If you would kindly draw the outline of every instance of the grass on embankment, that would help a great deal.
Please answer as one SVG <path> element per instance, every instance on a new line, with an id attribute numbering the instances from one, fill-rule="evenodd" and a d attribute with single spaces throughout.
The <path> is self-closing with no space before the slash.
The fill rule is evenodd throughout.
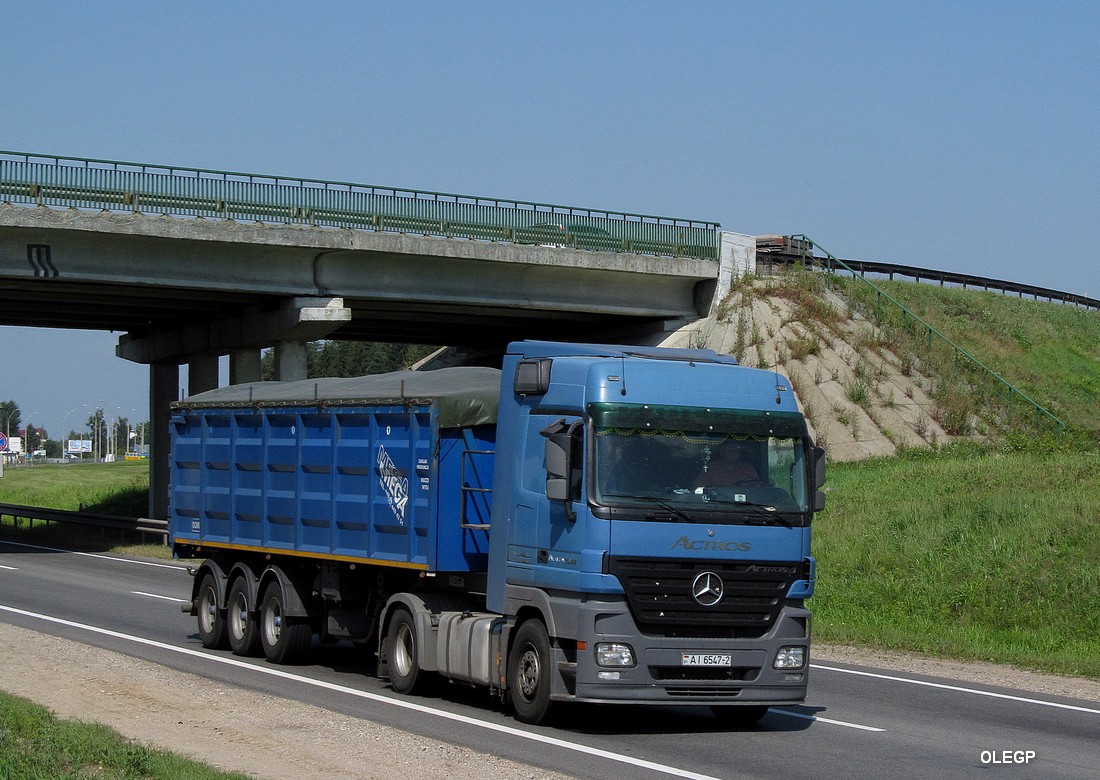
<path id="1" fill-rule="evenodd" d="M 73 778 L 172 780 L 243 780 L 247 775 L 225 773 L 167 752 L 146 747 L 129 741 L 104 726 L 54 718 L 46 709 L 20 698 L 0 693 L 0 778 L 22 779 Z"/>
<path id="2" fill-rule="evenodd" d="M 1100 312 L 999 294 L 907 282 L 875 280 L 874 284 L 1061 419 L 1070 427 L 1093 432 L 1100 430 Z M 857 296 L 870 296 L 869 286 L 849 283 L 850 288 Z"/>
<path id="3" fill-rule="evenodd" d="M 1100 521 L 1100 453 L 1094 451 L 1007 452 L 962 447 L 938 453 L 915 451 L 901 457 L 830 466 L 827 510 L 815 520 L 814 541 L 818 578 L 813 604 L 815 637 L 818 641 L 876 646 L 957 658 L 1005 663 L 1032 669 L 1100 678 Z"/>

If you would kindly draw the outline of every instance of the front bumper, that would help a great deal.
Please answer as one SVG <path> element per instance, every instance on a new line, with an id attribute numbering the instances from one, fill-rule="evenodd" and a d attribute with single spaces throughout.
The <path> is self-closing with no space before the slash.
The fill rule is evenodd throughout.
<path id="1" fill-rule="evenodd" d="M 809 675 L 810 611 L 792 603 L 783 607 L 769 632 L 755 638 L 672 637 L 641 633 L 624 601 L 589 601 L 579 607 L 577 627 L 581 630 L 574 659 L 559 649 L 560 685 L 555 685 L 553 699 L 603 703 L 625 703 L 726 705 L 744 703 L 769 704 L 797 704 L 805 701 Z M 607 668 L 596 665 L 595 648 L 600 641 L 626 643 L 633 647 L 636 665 L 629 668 Z M 774 669 L 772 665 L 781 647 L 805 646 L 805 663 L 801 669 Z M 731 666 L 684 666 L 683 654 L 731 655 Z"/>

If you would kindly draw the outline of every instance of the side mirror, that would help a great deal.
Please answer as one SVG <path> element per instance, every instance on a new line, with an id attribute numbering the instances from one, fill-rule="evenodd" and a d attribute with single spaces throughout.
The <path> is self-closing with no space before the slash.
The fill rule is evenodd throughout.
<path id="1" fill-rule="evenodd" d="M 569 520 L 576 519 L 570 502 L 579 500 L 579 463 L 578 463 L 581 422 L 568 423 L 563 419 L 559 419 L 539 433 L 547 439 L 545 447 L 546 475 L 546 493 L 548 500 L 564 502 Z"/>
<path id="2" fill-rule="evenodd" d="M 552 359 L 548 358 L 522 360 L 517 366 L 513 384 L 513 391 L 518 395 L 543 395 L 549 390 Z"/>
<path id="3" fill-rule="evenodd" d="M 825 507 L 826 495 L 821 489 L 826 480 L 826 451 L 821 446 L 815 446 L 813 449 L 815 472 L 815 489 L 814 511 L 817 512 L 822 511 Z"/>
<path id="4" fill-rule="evenodd" d="M 826 480 L 826 451 L 821 446 L 815 446 L 813 449 L 815 472 L 815 488 L 821 488 Z"/>

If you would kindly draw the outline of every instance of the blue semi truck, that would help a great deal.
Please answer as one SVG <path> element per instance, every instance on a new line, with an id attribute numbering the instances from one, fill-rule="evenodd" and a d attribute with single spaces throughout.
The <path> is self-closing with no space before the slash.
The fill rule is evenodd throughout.
<path id="1" fill-rule="evenodd" d="M 508 346 L 501 369 L 464 367 L 357 378 L 255 383 L 213 390 L 173 405 L 170 532 L 176 557 L 198 560 L 190 605 L 203 645 L 286 664 L 300 658 L 314 641 L 350 640 L 377 652 L 377 673 L 403 694 L 419 693 L 432 678 L 480 686 L 510 702 L 519 721 L 541 724 L 559 702 L 704 705 L 733 722 L 755 722 L 772 706 L 803 702 L 808 682 L 810 615 L 804 604 L 815 586 L 809 536 L 813 514 L 823 508 L 824 452 L 812 442 L 788 381 L 775 372 L 744 367 L 714 351 L 521 341 Z"/>

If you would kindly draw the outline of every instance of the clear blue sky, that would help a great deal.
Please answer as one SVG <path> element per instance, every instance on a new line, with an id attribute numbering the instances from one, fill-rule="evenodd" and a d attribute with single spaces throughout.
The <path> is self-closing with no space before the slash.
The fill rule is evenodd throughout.
<path id="1" fill-rule="evenodd" d="M 726 229 L 747 233 L 806 233 L 840 257 L 908 263 L 1035 284 L 1100 297 L 1097 221 L 1100 214 L 1100 2 L 551 2 L 197 2 L 117 4 L 4 0 L 0 69 L 0 149 L 360 182 L 718 221 Z M 0 329 L 0 400 L 13 399 L 55 438 L 82 424 L 95 407 L 136 419 L 145 419 L 147 370 L 112 356 L 118 334 L 83 334 Z"/>

